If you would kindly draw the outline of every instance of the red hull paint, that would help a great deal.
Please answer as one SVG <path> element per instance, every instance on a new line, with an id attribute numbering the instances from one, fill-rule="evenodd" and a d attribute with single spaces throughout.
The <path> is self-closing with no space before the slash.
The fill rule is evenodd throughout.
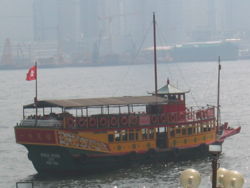
<path id="1" fill-rule="evenodd" d="M 235 129 L 231 128 L 227 128 L 224 130 L 224 134 L 221 136 L 220 141 L 224 141 L 225 138 L 232 136 L 239 133 L 241 129 L 241 127 L 239 127 Z"/>
<path id="2" fill-rule="evenodd" d="M 54 144 L 58 143 L 56 141 L 55 132 L 54 130 L 50 130 L 34 129 L 28 129 L 24 128 L 26 129 L 15 129 L 16 141 L 17 142 L 28 143 L 32 143 L 49 144 Z"/>

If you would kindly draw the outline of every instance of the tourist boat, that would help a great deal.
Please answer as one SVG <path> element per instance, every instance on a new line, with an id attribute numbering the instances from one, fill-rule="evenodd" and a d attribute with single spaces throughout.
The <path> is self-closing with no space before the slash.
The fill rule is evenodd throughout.
<path id="1" fill-rule="evenodd" d="M 154 160 L 176 161 L 196 158 L 208 154 L 208 144 L 222 144 L 226 138 L 240 132 L 240 127 L 234 129 L 229 127 L 227 123 L 221 124 L 219 120 L 219 99 L 218 102 L 217 119 L 215 114 L 216 110 L 216 106 L 194 107 L 188 107 L 186 104 L 186 95 L 189 91 L 182 91 L 176 87 L 167 80 L 166 84 L 158 90 L 156 81 L 155 91 L 145 96 L 131 96 L 100 98 L 53 100 L 39 100 L 35 99 L 34 103 L 23 106 L 23 120 L 15 126 L 15 130 L 16 142 L 25 146 L 28 151 L 28 157 L 32 162 L 36 170 L 40 173 L 57 173 L 88 172 L 99 169 L 108 169 L 125 165 L 129 163 L 135 163 Z"/>

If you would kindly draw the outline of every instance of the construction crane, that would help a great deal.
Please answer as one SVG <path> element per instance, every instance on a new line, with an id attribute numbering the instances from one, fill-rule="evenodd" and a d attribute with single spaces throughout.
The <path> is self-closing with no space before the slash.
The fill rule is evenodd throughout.
<path id="1" fill-rule="evenodd" d="M 13 64 L 12 48 L 11 43 L 9 38 L 8 37 L 5 41 L 3 49 L 3 52 L 1 60 L 1 64 L 4 65 L 9 65 Z"/>

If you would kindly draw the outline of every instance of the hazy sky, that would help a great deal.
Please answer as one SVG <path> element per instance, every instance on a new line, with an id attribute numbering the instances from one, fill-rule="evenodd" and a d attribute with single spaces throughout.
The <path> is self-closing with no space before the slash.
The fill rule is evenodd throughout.
<path id="1" fill-rule="evenodd" d="M 249 46 L 250 42 L 250 22 L 246 21 L 250 14 L 248 10 L 250 4 L 250 0 L 146 0 L 0 0 L 0 54 L 6 38 L 10 38 L 11 42 L 29 42 L 34 40 L 41 41 L 59 41 L 82 40 L 81 36 L 86 36 L 84 41 L 89 51 L 92 51 L 94 44 L 99 41 L 105 50 L 108 45 L 111 50 L 126 51 L 133 48 L 131 46 L 139 46 L 142 42 L 145 34 L 152 21 L 152 12 L 156 11 L 158 30 L 162 33 L 162 37 L 157 39 L 163 39 L 161 45 L 170 45 L 188 42 L 192 42 L 214 40 L 222 40 L 226 38 L 243 38 Z M 33 8 L 33 1 L 38 7 L 39 12 Z M 145 42 L 147 48 L 151 42 L 151 37 L 149 42 Z M 36 24 L 34 24 L 34 15 L 36 15 Z"/>
<path id="2" fill-rule="evenodd" d="M 0 43 L 3 43 L 4 39 L 8 37 L 12 39 L 13 40 L 32 40 L 33 36 L 32 35 L 33 28 L 32 23 L 33 25 L 32 10 L 32 4 L 33 0 L 0 0 Z"/>

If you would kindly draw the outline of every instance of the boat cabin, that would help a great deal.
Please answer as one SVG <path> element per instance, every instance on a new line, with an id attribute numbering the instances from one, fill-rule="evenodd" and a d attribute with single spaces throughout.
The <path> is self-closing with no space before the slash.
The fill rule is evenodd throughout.
<path id="1" fill-rule="evenodd" d="M 185 94 L 189 92 L 190 91 L 182 91 L 177 88 L 171 84 L 169 80 L 167 80 L 167 84 L 159 89 L 157 90 L 157 94 L 154 93 L 156 92 L 149 93 L 152 94 L 154 96 L 156 96 L 167 99 L 168 103 L 161 106 L 157 105 L 148 105 L 147 112 L 150 113 L 161 113 L 180 112 L 185 112 L 186 108 L 185 98 Z"/>

